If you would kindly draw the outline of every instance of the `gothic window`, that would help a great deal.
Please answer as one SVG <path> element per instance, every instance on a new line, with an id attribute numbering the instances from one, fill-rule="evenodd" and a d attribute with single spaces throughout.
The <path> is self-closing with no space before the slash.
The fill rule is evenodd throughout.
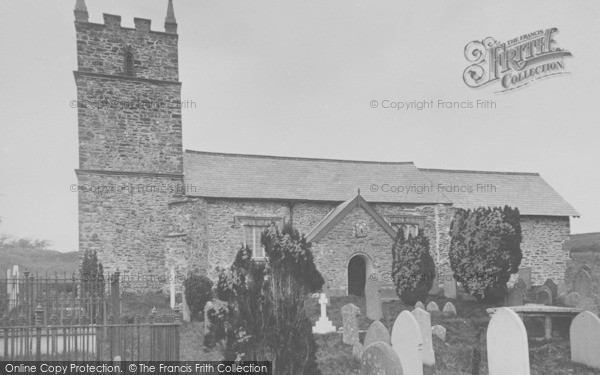
<path id="1" fill-rule="evenodd" d="M 123 69 L 124 75 L 129 76 L 134 76 L 134 55 L 133 50 L 131 46 L 127 46 L 125 49 L 124 54 L 124 67 Z"/>

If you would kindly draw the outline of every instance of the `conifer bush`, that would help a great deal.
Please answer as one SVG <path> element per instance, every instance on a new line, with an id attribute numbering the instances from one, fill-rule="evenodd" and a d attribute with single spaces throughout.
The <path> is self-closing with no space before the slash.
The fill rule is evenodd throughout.
<path id="1" fill-rule="evenodd" d="M 511 275 L 517 272 L 522 259 L 522 252 L 520 245 L 522 239 L 519 209 L 506 206 L 504 207 L 485 208 L 481 207 L 473 210 L 458 209 L 450 226 L 451 244 L 449 252 L 450 264 L 456 280 L 460 282 L 466 291 L 481 301 L 492 303 L 500 303 L 506 294 L 507 289 L 506 285 Z"/>
<path id="2" fill-rule="evenodd" d="M 409 235 L 406 239 L 403 231 L 399 230 L 396 236 L 392 249 L 392 277 L 396 286 L 396 292 L 403 302 L 409 305 L 413 305 L 418 301 L 424 302 L 432 286 L 435 275 L 435 264 L 433 259 L 430 254 L 430 248 L 429 241 L 421 228 L 416 236 Z"/>
<path id="3" fill-rule="evenodd" d="M 210 330 L 205 334 L 204 343 L 207 348 L 218 346 L 221 350 L 225 360 L 247 361 L 262 360 L 272 361 L 274 374 L 320 374 L 316 359 L 316 346 L 312 332 L 312 325 L 305 306 L 309 295 L 319 290 L 324 282 L 314 263 L 310 245 L 302 235 L 288 224 L 281 231 L 274 224 L 261 235 L 261 241 L 265 249 L 266 261 L 253 260 L 251 250 L 247 247 L 242 247 L 238 252 L 232 266 L 220 272 L 215 292 L 214 306 L 209 312 Z"/>
<path id="4" fill-rule="evenodd" d="M 186 302 L 190 311 L 190 316 L 191 320 L 204 321 L 204 308 L 207 302 L 212 299 L 212 291 L 213 283 L 211 279 L 195 270 L 185 279 L 183 283 Z"/>

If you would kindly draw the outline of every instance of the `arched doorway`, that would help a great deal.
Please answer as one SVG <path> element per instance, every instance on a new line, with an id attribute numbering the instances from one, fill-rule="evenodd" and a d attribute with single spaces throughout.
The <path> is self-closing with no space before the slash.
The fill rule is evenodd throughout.
<path id="1" fill-rule="evenodd" d="M 350 260 L 348 264 L 348 295 L 364 296 L 364 293 L 366 281 L 367 266 L 365 257 L 361 255 L 354 255 Z"/>

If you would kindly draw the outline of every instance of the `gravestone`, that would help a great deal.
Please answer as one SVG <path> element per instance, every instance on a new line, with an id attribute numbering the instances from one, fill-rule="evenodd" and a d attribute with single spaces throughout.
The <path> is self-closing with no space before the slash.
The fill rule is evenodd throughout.
<path id="1" fill-rule="evenodd" d="M 321 293 L 319 301 L 321 308 L 321 314 L 319 318 L 313 327 L 312 330 L 313 333 L 324 334 L 336 331 L 336 328 L 328 318 L 326 314 L 326 308 L 328 301 L 328 299 L 325 293 Z"/>
<path id="2" fill-rule="evenodd" d="M 457 287 L 452 270 L 450 268 L 446 268 L 443 272 L 444 282 L 444 295 L 446 298 L 455 299 L 457 298 Z"/>
<path id="3" fill-rule="evenodd" d="M 581 299 L 581 296 L 576 292 L 571 292 L 570 294 L 569 292 L 565 298 L 565 305 L 569 307 L 576 307 L 579 303 Z"/>
<path id="4" fill-rule="evenodd" d="M 576 274 L 574 279 L 573 286 L 573 291 L 578 293 L 582 298 L 587 297 L 590 295 L 592 285 L 591 284 L 591 278 L 589 273 L 585 269 L 580 269 Z"/>
<path id="5" fill-rule="evenodd" d="M 593 313 L 598 316 L 598 308 L 595 302 L 592 298 L 586 297 L 580 300 L 576 307 L 580 309 L 588 311 Z"/>
<path id="6" fill-rule="evenodd" d="M 353 345 L 352 353 L 353 357 L 359 360 L 361 360 L 364 349 L 363 345 L 359 342 L 358 342 Z"/>
<path id="7" fill-rule="evenodd" d="M 366 349 L 370 344 L 377 342 L 382 342 L 387 344 L 391 344 L 390 335 L 386 327 L 379 321 L 374 321 L 369 328 L 365 336 L 363 345 Z"/>
<path id="8" fill-rule="evenodd" d="M 547 287 L 551 292 L 552 300 L 553 302 L 556 301 L 559 293 L 558 292 L 558 285 L 550 278 L 546 280 L 543 285 Z"/>
<path id="9" fill-rule="evenodd" d="M 425 308 L 424 304 L 420 301 L 419 301 L 415 304 L 414 308 L 419 308 L 425 310 Z"/>
<path id="10" fill-rule="evenodd" d="M 182 317 L 183 321 L 188 322 L 192 321 L 191 320 L 191 313 L 185 297 L 185 288 L 181 293 L 182 300 L 181 304 L 182 312 Z"/>
<path id="11" fill-rule="evenodd" d="M 559 295 L 563 293 L 568 294 L 569 291 L 565 283 L 561 281 L 561 282 L 558 283 L 557 288 L 557 292 Z"/>
<path id="12" fill-rule="evenodd" d="M 438 274 L 436 269 L 436 272 L 433 279 L 432 287 L 429 292 L 430 295 L 437 295 L 440 293 L 440 289 L 439 285 L 440 283 Z"/>
<path id="13" fill-rule="evenodd" d="M 214 304 L 210 301 L 209 301 L 205 304 L 204 311 L 204 329 L 205 335 L 209 330 L 211 325 L 209 320 L 208 315 L 209 310 L 213 308 Z"/>
<path id="14" fill-rule="evenodd" d="M 532 269 L 528 267 L 520 269 L 519 269 L 518 273 L 518 277 L 522 279 L 524 282 L 526 286 L 526 290 L 530 290 L 533 286 L 532 281 Z"/>
<path id="15" fill-rule="evenodd" d="M 360 375 L 396 375 L 411 374 L 408 372 L 404 372 L 400 360 L 390 345 L 381 342 L 377 342 L 365 347 L 361 360 L 361 364 Z"/>
<path id="16" fill-rule="evenodd" d="M 330 305 L 330 285 L 328 280 L 326 278 L 322 287 L 322 293 L 324 293 L 327 297 L 328 301 L 326 306 L 329 307 Z"/>
<path id="17" fill-rule="evenodd" d="M 506 307 L 502 307 L 497 309 L 490 321 L 487 330 L 487 350 L 489 375 L 530 375 L 528 340 L 525 327 L 522 321 L 514 311 Z"/>
<path id="18" fill-rule="evenodd" d="M 405 373 L 412 375 L 423 375 L 423 337 L 418 323 L 414 316 L 409 311 L 405 310 L 399 314 L 394 323 L 392 330 L 391 340 L 392 346 L 398 357 Z"/>
<path id="19" fill-rule="evenodd" d="M 440 340 L 445 341 L 446 337 L 446 328 L 440 325 L 437 325 L 432 327 L 432 336 L 438 337 Z"/>
<path id="20" fill-rule="evenodd" d="M 535 303 L 539 304 L 548 305 L 552 305 L 553 301 L 552 296 L 552 292 L 547 286 L 543 285 L 535 288 L 535 294 L 534 292 L 535 299 Z"/>
<path id="21" fill-rule="evenodd" d="M 515 290 L 516 289 L 518 289 L 522 291 L 522 292 L 526 292 L 527 288 L 527 286 L 525 282 L 522 278 L 518 278 L 514 285 Z"/>
<path id="22" fill-rule="evenodd" d="M 446 303 L 443 308 L 443 315 L 447 317 L 453 317 L 457 316 L 457 312 L 455 306 L 450 302 L 446 302 Z"/>
<path id="23" fill-rule="evenodd" d="M 596 369 L 600 369 L 600 318 L 589 311 L 584 311 L 576 316 L 573 320 L 570 327 L 570 337 L 571 361 L 583 364 Z"/>
<path id="24" fill-rule="evenodd" d="M 365 288 L 366 304 L 366 314 L 369 319 L 374 320 L 382 320 L 382 310 L 380 292 L 380 288 L 376 278 L 368 277 Z"/>
<path id="25" fill-rule="evenodd" d="M 360 309 L 356 305 L 349 303 L 351 304 L 344 305 L 341 310 L 342 311 L 343 325 L 343 341 L 344 343 L 352 345 L 359 342 L 358 323 L 358 317 L 360 314 Z"/>
<path id="26" fill-rule="evenodd" d="M 439 307 L 435 301 L 432 301 L 428 303 L 427 307 L 427 311 L 430 313 L 439 313 L 440 311 Z"/>
<path id="27" fill-rule="evenodd" d="M 412 311 L 412 313 L 419 325 L 421 332 L 423 340 L 423 347 L 422 354 L 423 364 L 432 366 L 435 365 L 435 358 L 432 340 L 431 315 L 423 309 L 417 308 Z M 394 332 L 392 330 L 392 341 Z"/>
<path id="28" fill-rule="evenodd" d="M 524 305 L 525 301 L 525 295 L 521 289 L 515 287 L 511 289 L 506 298 L 506 302 L 505 305 L 508 306 L 519 306 Z"/>

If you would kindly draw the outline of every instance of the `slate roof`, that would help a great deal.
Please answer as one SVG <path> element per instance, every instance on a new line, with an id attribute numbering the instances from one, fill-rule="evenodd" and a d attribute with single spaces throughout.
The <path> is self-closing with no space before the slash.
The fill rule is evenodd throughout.
<path id="1" fill-rule="evenodd" d="M 367 202 L 388 203 L 449 204 L 463 208 L 473 208 L 481 206 L 517 206 L 523 215 L 558 216 L 579 216 L 578 212 L 565 201 L 538 173 L 527 173 L 466 171 L 431 169 L 419 169 L 411 162 L 378 162 L 282 157 L 201 152 L 186 150 L 184 157 L 184 169 L 187 196 L 198 197 L 309 201 L 345 202 L 356 196 L 359 188 L 361 197 Z M 459 191 L 463 187 L 469 187 L 473 190 Z M 487 186 L 487 190 L 476 188 Z"/>
<path id="2" fill-rule="evenodd" d="M 339 202 L 343 202 L 356 196 L 359 188 L 363 198 L 370 202 L 413 203 L 433 203 L 452 204 L 445 196 L 436 192 L 427 192 L 420 194 L 400 194 L 381 191 L 381 185 L 429 186 L 431 183 L 412 162 L 375 162 L 317 159 L 225 154 L 190 151 L 184 153 L 184 169 L 187 195 L 191 196 L 233 198 L 274 199 Z M 371 185 L 379 187 L 377 192 L 372 191 Z"/>
<path id="3" fill-rule="evenodd" d="M 444 195 L 452 201 L 454 206 L 467 209 L 482 206 L 501 206 L 508 205 L 512 207 L 518 207 L 521 215 L 558 216 L 579 216 L 578 212 L 568 203 L 537 173 L 492 172 L 476 171 L 465 171 L 430 169 L 419 169 L 437 186 L 441 184 Z M 463 192 L 456 188 L 470 187 L 472 191 Z"/>

